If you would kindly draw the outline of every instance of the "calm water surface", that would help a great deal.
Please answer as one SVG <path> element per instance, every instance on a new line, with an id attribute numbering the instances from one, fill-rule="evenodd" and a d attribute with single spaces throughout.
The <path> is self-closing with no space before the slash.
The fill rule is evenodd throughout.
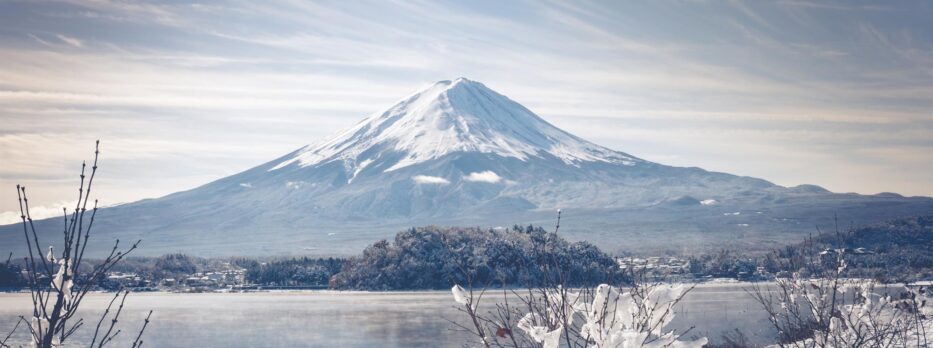
<path id="1" fill-rule="evenodd" d="M 469 337 L 464 333 L 456 331 L 448 319 L 466 324 L 464 317 L 454 308 L 450 292 L 387 292 L 383 293 L 306 291 L 296 292 L 178 294 L 166 293 L 133 293 L 128 296 L 119 327 L 124 330 L 115 340 L 114 347 L 129 346 L 149 309 L 156 311 L 144 338 L 146 347 L 449 347 L 470 346 Z M 766 315 L 743 290 L 747 285 L 723 284 L 700 285 L 690 293 L 679 307 L 672 327 L 682 330 L 693 326 L 692 334 L 705 335 L 716 341 L 722 333 L 739 328 L 756 343 L 769 342 L 774 334 L 768 327 Z M 29 294 L 2 293 L 0 297 L 0 331 L 4 337 L 19 315 L 28 315 L 30 308 Z M 84 317 L 92 320 L 103 311 L 113 294 L 89 294 L 83 306 Z M 77 333 L 73 343 L 89 342 L 95 321 Z M 26 331 L 21 331 L 21 339 L 26 339 Z"/>

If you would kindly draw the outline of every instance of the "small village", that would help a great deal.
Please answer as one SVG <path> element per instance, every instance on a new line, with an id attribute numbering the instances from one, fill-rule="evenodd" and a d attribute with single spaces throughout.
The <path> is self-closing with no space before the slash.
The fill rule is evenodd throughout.
<path id="1" fill-rule="evenodd" d="M 125 289 L 132 289 L 136 291 L 195 292 L 212 292 L 250 289 L 259 287 L 246 285 L 246 269 L 236 269 L 235 270 L 202 272 L 194 273 L 187 277 L 181 278 L 168 278 L 157 280 L 147 279 L 135 273 L 112 272 L 108 273 L 106 280 L 101 283 L 101 287 L 108 290 Z"/>

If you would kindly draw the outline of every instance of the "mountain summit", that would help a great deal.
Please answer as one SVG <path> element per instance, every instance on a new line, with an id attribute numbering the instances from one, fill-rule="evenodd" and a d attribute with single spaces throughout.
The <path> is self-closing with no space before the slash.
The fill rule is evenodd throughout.
<path id="1" fill-rule="evenodd" d="M 834 215 L 858 223 L 933 212 L 933 199 L 922 197 L 907 198 L 892 194 L 871 196 L 832 193 L 812 184 L 788 188 L 759 179 L 657 164 L 589 142 L 555 127 L 516 102 L 473 80 L 439 81 L 326 140 L 305 147 L 248 170 L 187 191 L 100 210 L 94 228 L 105 237 L 144 240 L 143 253 L 154 254 L 182 251 L 201 255 L 348 254 L 407 227 L 428 224 L 490 227 L 530 223 L 551 226 L 557 209 L 565 210 L 562 233 L 599 244 L 609 251 L 707 247 L 772 245 L 761 241 L 794 241 L 812 231 L 814 224 L 829 224 Z M 15 226 L 0 227 L 0 245 L 26 245 Z M 53 219 L 38 222 L 41 232 L 54 233 L 60 221 Z"/>
<path id="2" fill-rule="evenodd" d="M 399 102 L 384 112 L 370 116 L 355 126 L 323 142 L 303 148 L 293 156 L 272 168 L 276 170 L 295 163 L 303 167 L 336 161 L 344 163 L 347 170 L 355 175 L 369 167 L 375 167 L 387 172 L 437 159 L 456 152 L 475 152 L 525 160 L 530 157 L 559 159 L 568 164 L 587 162 L 600 162 L 633 165 L 641 160 L 586 141 L 553 126 L 521 105 L 477 82 L 462 78 L 440 81 Z"/>

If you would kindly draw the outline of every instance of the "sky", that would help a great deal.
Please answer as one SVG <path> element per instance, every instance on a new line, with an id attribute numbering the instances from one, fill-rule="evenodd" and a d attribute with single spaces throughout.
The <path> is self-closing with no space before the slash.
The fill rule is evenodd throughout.
<path id="1" fill-rule="evenodd" d="M 466 77 L 480 82 L 524 105 L 553 124 L 590 141 L 652 161 L 762 178 L 781 185 L 816 184 L 837 192 L 879 193 L 933 196 L 933 14 L 933 3 L 926 1 L 748 1 L 553 2 L 549 1 L 344 1 L 322 2 L 290 1 L 0 1 L 0 223 L 15 222 L 18 216 L 15 184 L 26 184 L 35 216 L 54 214 L 76 198 L 80 161 L 92 159 L 94 140 L 101 139 L 101 166 L 94 194 L 104 206 L 159 196 L 194 187 L 268 161 L 348 127 L 434 81 Z"/>

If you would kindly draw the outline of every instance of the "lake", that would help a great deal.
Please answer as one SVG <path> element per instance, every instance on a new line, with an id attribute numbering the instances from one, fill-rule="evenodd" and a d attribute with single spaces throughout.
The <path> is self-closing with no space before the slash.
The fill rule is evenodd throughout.
<path id="1" fill-rule="evenodd" d="M 417 292 L 358 292 L 302 291 L 296 292 L 220 293 L 187 294 L 165 293 L 130 293 L 119 326 L 124 330 L 114 341 L 113 347 L 129 347 L 148 310 L 155 310 L 144 338 L 146 347 L 460 347 L 471 342 L 467 334 L 456 331 L 448 319 L 465 323 L 465 317 L 455 309 L 451 294 L 445 291 Z M 690 334 L 705 335 L 718 342 L 721 333 L 740 328 L 754 343 L 770 342 L 774 334 L 767 324 L 767 316 L 743 290 L 748 284 L 703 284 L 694 289 L 677 308 L 677 316 L 670 327 L 682 330 L 694 326 Z M 31 311 L 29 295 L 25 293 L 1 293 L 0 298 L 0 338 L 4 337 L 19 315 L 25 315 Z M 85 318 L 93 321 L 106 306 L 113 294 L 97 293 L 88 295 L 82 308 Z M 74 336 L 73 343 L 89 342 L 96 322 L 88 324 Z M 21 328 L 18 336 L 24 341 L 28 333 Z"/>

